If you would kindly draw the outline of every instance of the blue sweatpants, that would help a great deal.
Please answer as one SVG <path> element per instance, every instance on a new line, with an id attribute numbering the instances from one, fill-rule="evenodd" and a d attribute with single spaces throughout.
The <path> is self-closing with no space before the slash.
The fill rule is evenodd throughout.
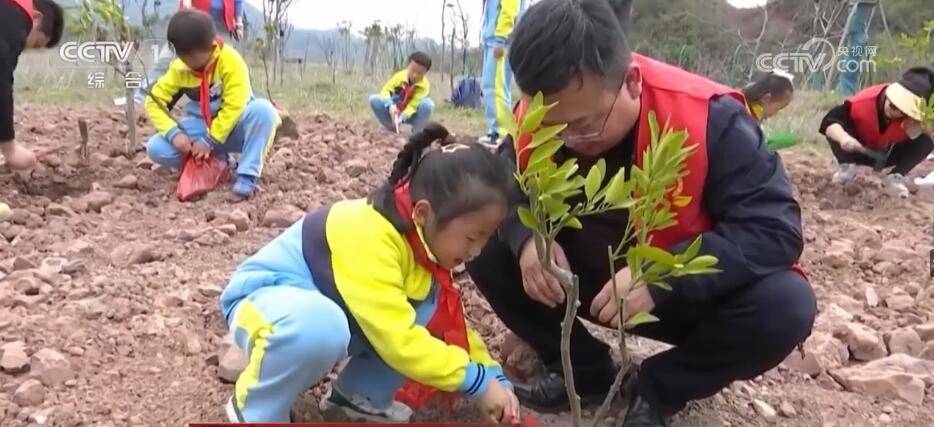
<path id="1" fill-rule="evenodd" d="M 506 122 L 512 110 L 511 88 L 512 72 L 507 60 L 507 53 L 504 47 L 504 55 L 498 59 L 494 56 L 494 46 L 490 44 L 484 44 L 484 57 L 482 75 L 482 89 L 484 97 L 486 117 L 488 126 L 488 134 L 495 134 L 503 137 L 505 133 L 501 125 Z"/>
<path id="2" fill-rule="evenodd" d="M 382 361 L 361 337 L 351 334 L 346 315 L 338 305 L 318 291 L 302 258 L 301 247 L 301 220 L 239 267 L 221 298 L 223 309 L 237 346 L 246 352 L 249 363 L 236 382 L 234 398 L 246 422 L 288 422 L 291 408 L 298 395 L 315 385 L 341 361 L 350 355 L 351 361 L 341 372 L 336 385 L 345 395 L 367 398 L 374 408 L 388 409 L 405 378 Z M 434 288 L 425 301 L 415 305 L 417 324 L 426 325 L 435 311 L 437 294 Z M 248 291 L 248 295 L 235 302 L 226 297 Z"/>
<path id="3" fill-rule="evenodd" d="M 370 96 L 369 102 L 375 116 L 382 126 L 390 131 L 395 131 L 394 125 L 388 109 L 392 101 L 388 98 L 384 98 L 377 94 Z M 421 130 L 429 120 L 434 108 L 434 104 L 432 100 L 426 97 L 419 104 L 415 113 L 410 117 L 402 121 L 402 123 L 411 125 L 413 133 Z"/>
<path id="4" fill-rule="evenodd" d="M 276 110 L 270 102 L 264 99 L 254 98 L 249 102 L 238 123 L 228 137 L 225 143 L 216 145 L 214 151 L 216 155 L 224 157 L 231 153 L 240 153 L 237 174 L 257 177 L 261 175 L 265 157 L 272 145 L 275 132 L 281 121 Z M 180 169 L 183 158 L 182 154 L 163 136 L 156 134 L 147 142 L 147 151 L 150 157 L 155 163 L 175 169 Z M 201 116 L 198 102 L 191 102 L 186 107 L 187 113 L 178 123 L 180 128 L 194 141 L 207 135 L 205 123 Z"/>

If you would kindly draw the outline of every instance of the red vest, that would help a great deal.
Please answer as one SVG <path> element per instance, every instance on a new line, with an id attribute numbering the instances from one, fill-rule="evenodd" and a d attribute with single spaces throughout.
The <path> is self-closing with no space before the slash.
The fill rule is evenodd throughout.
<path id="1" fill-rule="evenodd" d="M 679 243 L 691 239 L 712 228 L 713 223 L 703 207 L 704 189 L 708 165 L 706 144 L 709 102 L 721 96 L 731 96 L 746 106 L 745 99 L 741 92 L 678 68 L 638 54 L 632 54 L 633 62 L 639 66 L 643 82 L 642 86 L 641 105 L 637 134 L 636 165 L 641 166 L 644 152 L 651 141 L 648 113 L 654 110 L 659 126 L 667 125 L 674 130 L 686 130 L 690 136 L 686 145 L 694 145 L 695 149 L 686 160 L 685 168 L 688 173 L 669 191 L 669 197 L 688 196 L 692 199 L 686 206 L 678 207 L 672 204 L 672 212 L 676 214 L 677 225 L 654 232 L 651 236 L 652 245 L 666 250 Z M 518 153 L 531 142 L 531 135 L 520 135 L 515 145 Z M 527 150 L 517 157 L 520 168 L 525 169 L 532 151 Z M 517 124 L 527 108 L 524 100 L 517 108 Z M 805 275 L 797 263 L 791 268 Z"/>
<path id="2" fill-rule="evenodd" d="M 29 24 L 28 24 L 30 32 L 32 28 L 33 17 L 34 13 L 33 0 L 11 0 L 13 4 L 19 6 L 26 15 L 28 19 Z"/>
<path id="3" fill-rule="evenodd" d="M 884 133 L 880 133 L 879 122 L 878 98 L 884 91 L 889 84 L 881 84 L 864 89 L 846 100 L 849 105 L 849 115 L 854 125 L 856 133 L 855 138 L 863 145 L 876 150 L 885 149 L 893 145 L 910 139 L 900 121 L 891 121 Z"/>
<path id="4" fill-rule="evenodd" d="M 223 15 L 225 25 L 228 31 L 233 32 L 236 28 L 236 24 L 234 14 L 235 11 L 234 0 L 223 0 Z M 209 14 L 211 13 L 211 8 L 212 0 L 190 0 L 191 7 L 195 9 L 203 11 Z M 179 9 L 185 8 L 185 0 L 180 0 Z"/>

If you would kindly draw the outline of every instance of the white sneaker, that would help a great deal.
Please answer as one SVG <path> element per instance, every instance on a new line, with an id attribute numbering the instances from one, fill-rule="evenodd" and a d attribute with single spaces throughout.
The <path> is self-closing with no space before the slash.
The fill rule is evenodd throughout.
<path id="1" fill-rule="evenodd" d="M 837 170 L 834 174 L 832 178 L 831 182 L 836 185 L 843 184 L 851 181 L 855 178 L 857 170 L 855 164 L 846 163 L 844 164 L 838 164 Z"/>
<path id="2" fill-rule="evenodd" d="M 909 198 L 910 193 L 905 183 L 906 179 L 902 174 L 893 173 L 885 176 L 882 180 L 882 186 L 884 191 L 891 196 L 896 196 L 902 198 Z"/>
<path id="3" fill-rule="evenodd" d="M 934 187 L 934 170 L 926 176 L 922 178 L 915 178 L 914 181 L 915 184 L 920 187 Z"/>
<path id="4" fill-rule="evenodd" d="M 337 411 L 354 422 L 359 421 L 381 423 L 408 423 L 413 413 L 412 409 L 400 402 L 394 401 L 390 407 L 385 409 L 379 409 L 372 406 L 368 399 L 357 396 L 346 396 L 333 385 L 319 403 L 319 410 L 324 414 L 330 412 Z"/>

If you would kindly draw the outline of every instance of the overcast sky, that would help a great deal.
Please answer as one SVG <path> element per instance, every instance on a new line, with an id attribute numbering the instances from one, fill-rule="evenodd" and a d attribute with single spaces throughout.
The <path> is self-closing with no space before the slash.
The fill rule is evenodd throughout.
<path id="1" fill-rule="evenodd" d="M 295 0 L 290 12 L 293 24 L 299 28 L 331 29 L 335 27 L 337 22 L 350 19 L 356 32 L 378 19 L 385 24 L 393 25 L 398 23 L 416 27 L 420 36 L 439 38 L 441 33 L 441 11 L 444 0 Z M 470 40 L 478 40 L 482 16 L 482 0 L 459 0 L 470 20 Z M 767 0 L 727 0 L 733 5 L 739 7 L 752 7 L 763 3 Z M 262 0 L 246 0 L 260 8 Z M 454 4 L 456 0 L 446 0 Z"/>

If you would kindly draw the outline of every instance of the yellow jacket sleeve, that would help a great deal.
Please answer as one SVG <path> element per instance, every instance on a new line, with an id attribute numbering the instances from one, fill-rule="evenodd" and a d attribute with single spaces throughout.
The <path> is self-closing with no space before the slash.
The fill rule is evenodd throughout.
<path id="1" fill-rule="evenodd" d="M 146 112 L 156 131 L 165 138 L 170 139 L 177 129 L 177 123 L 169 114 L 167 107 L 181 88 L 182 79 L 184 78 L 182 73 L 188 73 L 187 69 L 179 59 L 175 59 L 170 65 L 166 73 L 162 75 L 152 87 L 150 91 L 151 95 L 146 97 L 145 107 Z"/>
<path id="2" fill-rule="evenodd" d="M 501 0 L 500 7 L 500 12 L 497 21 L 494 35 L 501 38 L 508 39 L 512 33 L 519 10 L 520 4 L 520 0 Z"/>
<path id="3" fill-rule="evenodd" d="M 490 355 L 484 342 L 477 332 L 471 328 L 468 327 L 468 340 L 470 352 L 470 359 L 475 362 L 485 366 L 501 366 Z"/>
<path id="4" fill-rule="evenodd" d="M 414 115 L 419 105 L 424 98 L 427 97 L 430 91 L 430 85 L 427 77 L 423 77 L 420 81 L 416 83 L 413 95 L 406 107 L 402 113 L 403 117 L 407 118 Z"/>
<path id="5" fill-rule="evenodd" d="M 250 99 L 252 92 L 247 65 L 241 56 L 232 48 L 225 46 L 221 51 L 215 71 L 221 83 L 222 96 L 220 109 L 212 122 L 209 134 L 216 143 L 224 143 L 239 121 Z"/>
<path id="6" fill-rule="evenodd" d="M 334 220 L 336 205 L 332 210 L 327 226 L 328 243 L 332 252 L 331 259 L 335 284 L 346 305 L 365 336 L 380 357 L 393 369 L 410 379 L 446 391 L 456 391 L 464 384 L 470 362 L 468 352 L 432 336 L 427 329 L 415 323 L 416 314 L 404 290 L 404 258 L 412 256 L 406 250 L 404 238 L 396 232 L 388 222 L 382 226 L 351 220 Z M 424 281 L 429 281 L 428 272 L 424 271 Z M 413 260 L 408 268 L 415 269 Z"/>
<path id="7" fill-rule="evenodd" d="M 391 97 L 395 89 L 403 84 L 408 78 L 406 69 L 397 72 L 390 77 L 385 83 L 382 88 L 379 95 L 383 98 L 387 98 Z"/>

